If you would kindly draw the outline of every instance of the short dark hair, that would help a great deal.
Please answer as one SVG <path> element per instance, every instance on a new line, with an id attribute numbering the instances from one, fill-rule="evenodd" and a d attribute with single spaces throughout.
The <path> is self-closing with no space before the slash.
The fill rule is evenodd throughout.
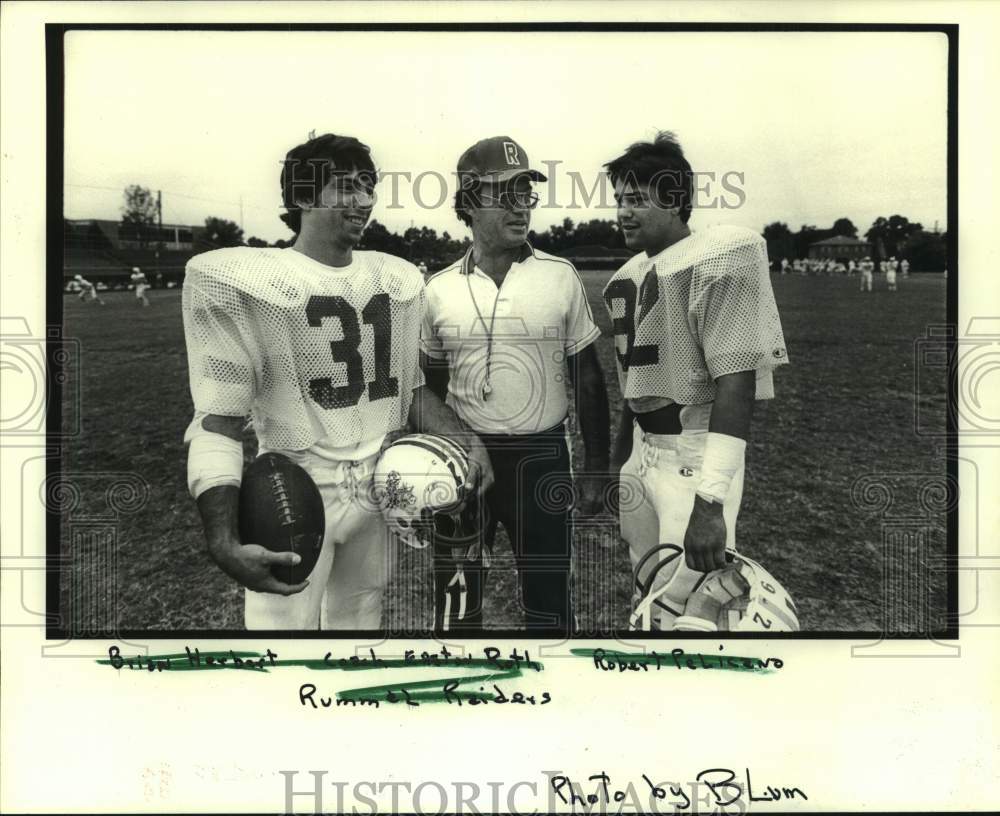
<path id="1" fill-rule="evenodd" d="M 691 216 L 693 196 L 693 173 L 675 134 L 669 131 L 660 131 L 652 142 L 637 142 L 630 145 L 622 155 L 603 166 L 614 185 L 620 182 L 653 186 L 658 205 L 669 207 L 678 207 L 681 220 L 686 223 Z"/>
<path id="2" fill-rule="evenodd" d="M 282 167 L 280 179 L 283 206 L 288 210 L 279 217 L 297 235 L 301 229 L 301 210 L 297 202 L 303 199 L 315 202 L 335 171 L 345 172 L 350 170 L 371 172 L 374 177 L 377 173 L 369 147 L 353 137 L 328 133 L 312 138 L 288 151 Z"/>

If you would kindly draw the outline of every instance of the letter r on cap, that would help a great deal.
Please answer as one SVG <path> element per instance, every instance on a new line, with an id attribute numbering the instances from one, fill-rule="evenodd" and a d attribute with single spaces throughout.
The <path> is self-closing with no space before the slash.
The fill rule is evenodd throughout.
<path id="1" fill-rule="evenodd" d="M 504 142 L 505 156 L 507 163 L 513 166 L 520 166 L 520 161 L 518 155 L 518 149 L 516 144 L 512 142 Z"/>

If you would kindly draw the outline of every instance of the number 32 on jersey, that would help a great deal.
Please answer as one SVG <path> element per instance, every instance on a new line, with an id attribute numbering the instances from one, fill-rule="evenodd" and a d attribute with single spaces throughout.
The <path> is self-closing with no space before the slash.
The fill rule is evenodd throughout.
<path id="1" fill-rule="evenodd" d="M 614 301 L 620 301 L 624 307 L 622 316 L 613 318 L 613 330 L 615 335 L 616 353 L 622 372 L 627 372 L 631 366 L 655 365 L 659 363 L 659 346 L 655 344 L 635 345 L 636 329 L 648 315 L 659 298 L 659 286 L 658 277 L 654 266 L 646 274 L 641 285 L 637 290 L 635 282 L 630 278 L 622 278 L 611 281 L 603 294 L 610 313 L 615 313 Z"/>

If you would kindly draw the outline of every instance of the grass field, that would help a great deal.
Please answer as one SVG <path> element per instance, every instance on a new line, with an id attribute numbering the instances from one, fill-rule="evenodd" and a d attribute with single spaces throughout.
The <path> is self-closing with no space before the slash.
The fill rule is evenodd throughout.
<path id="1" fill-rule="evenodd" d="M 914 341 L 924 335 L 926 325 L 945 323 L 945 282 L 934 275 L 902 279 L 899 292 L 858 293 L 856 278 L 776 276 L 773 280 L 791 362 L 776 373 L 776 400 L 758 405 L 749 446 L 746 486 L 737 533 L 740 548 L 760 561 L 783 582 L 798 603 L 804 628 L 815 631 L 878 630 L 882 619 L 883 577 L 882 530 L 878 518 L 852 503 L 851 486 L 864 474 L 941 474 L 946 468 L 935 441 L 914 434 Z M 241 590 L 207 559 L 195 505 L 187 494 L 183 434 L 191 414 L 178 290 L 150 292 L 151 308 L 139 310 L 131 293 L 103 292 L 106 307 L 65 297 L 65 332 L 81 342 L 80 407 L 65 406 L 67 416 L 81 411 L 83 434 L 67 443 L 63 470 L 86 485 L 114 481 L 115 474 L 136 473 L 150 485 L 149 501 L 136 513 L 120 515 L 112 568 L 82 551 L 67 553 L 74 565 L 63 574 L 61 605 L 75 610 L 72 628 L 79 632 L 110 598 L 118 629 L 239 629 L 242 625 Z M 585 632 L 625 627 L 631 581 L 627 553 L 611 527 L 580 535 L 575 556 L 575 605 Z M 428 553 L 406 550 L 387 600 L 386 627 L 395 634 L 417 633 L 430 627 L 431 586 Z M 520 627 L 510 549 L 501 535 L 487 597 L 486 619 L 493 628 Z M 609 321 L 600 296 L 608 272 L 583 272 L 583 278 L 603 335 L 598 341 L 615 422 L 620 408 Z M 922 382 L 921 413 L 945 426 L 946 384 L 943 372 L 939 383 Z M 896 611 L 918 621 L 927 614 L 936 625 L 945 607 L 943 579 L 929 581 L 925 608 Z M 930 519 L 930 555 L 945 551 L 944 513 Z M 104 506 L 103 494 L 94 486 L 67 521 Z M 916 495 L 899 495 L 894 510 L 919 514 Z M 69 549 L 69 524 L 64 524 L 63 547 Z M 110 622 L 93 620 L 99 632 Z"/>

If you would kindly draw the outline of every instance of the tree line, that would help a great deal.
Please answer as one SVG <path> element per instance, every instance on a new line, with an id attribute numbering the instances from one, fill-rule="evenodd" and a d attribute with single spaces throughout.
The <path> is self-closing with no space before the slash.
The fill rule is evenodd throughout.
<path id="1" fill-rule="evenodd" d="M 939 272 L 947 267 L 948 232 L 926 231 L 919 222 L 912 222 L 904 216 L 895 214 L 888 217 L 879 216 L 864 234 L 864 239 L 870 246 L 869 255 L 875 263 L 892 257 L 909 259 L 914 271 L 928 271 Z M 831 228 L 824 229 L 811 225 L 804 225 L 794 234 L 785 222 L 773 222 L 765 226 L 762 233 L 768 245 L 768 254 L 772 260 L 808 258 L 810 245 L 837 236 L 858 239 L 858 230 L 849 218 L 837 218 Z"/>
<path id="2" fill-rule="evenodd" d="M 928 232 L 919 224 L 897 213 L 887 217 L 878 217 L 863 235 L 871 248 L 869 254 L 875 262 L 892 257 L 909 259 L 914 271 L 940 271 L 946 267 L 948 233 Z M 439 235 L 433 228 L 412 226 L 401 234 L 391 231 L 377 220 L 371 220 L 358 248 L 389 253 L 435 269 L 443 267 L 462 255 L 471 243 L 468 237 L 457 239 L 445 230 Z M 614 220 L 594 219 L 577 224 L 569 217 L 541 232 L 530 231 L 528 237 L 535 248 L 558 255 L 623 257 L 628 254 L 620 229 Z M 858 229 L 848 217 L 835 219 L 829 229 L 804 224 L 794 233 L 786 223 L 777 221 L 767 224 L 762 230 L 771 260 L 808 258 L 810 244 L 836 236 L 858 239 Z M 210 215 L 196 238 L 196 251 L 244 245 L 254 247 L 288 247 L 294 242 L 292 238 L 268 242 L 255 236 L 245 237 L 239 224 Z M 138 185 L 132 185 L 125 189 L 121 223 L 127 234 L 133 233 L 141 240 L 144 235 L 153 235 L 159 213 L 151 191 Z"/>

